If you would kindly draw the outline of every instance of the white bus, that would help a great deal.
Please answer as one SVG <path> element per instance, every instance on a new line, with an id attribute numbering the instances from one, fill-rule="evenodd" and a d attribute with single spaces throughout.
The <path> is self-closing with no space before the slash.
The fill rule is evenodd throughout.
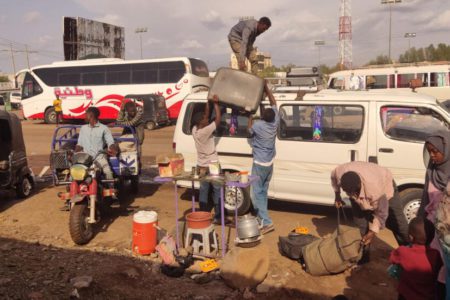
<path id="1" fill-rule="evenodd" d="M 22 102 L 24 117 L 31 119 L 44 119 L 46 123 L 53 123 L 57 120 L 52 105 L 56 95 L 62 99 L 63 119 L 84 119 L 86 109 L 91 105 L 99 108 L 101 112 L 100 118 L 111 120 L 116 119 L 123 97 L 128 94 L 144 94 L 155 93 L 165 97 L 170 118 L 177 119 L 184 98 L 191 93 L 209 87 L 210 80 L 207 66 L 202 60 L 184 57 L 136 60 L 131 61 L 112 58 L 57 62 L 47 65 L 38 66 L 28 70 L 20 71 L 16 78 L 22 88 Z"/>
<path id="2" fill-rule="evenodd" d="M 431 96 L 440 101 L 450 99 L 450 85 L 449 81 L 450 68 L 450 64 L 436 64 L 424 63 L 413 65 L 400 65 L 372 67 L 350 70 L 340 71 L 333 73 L 329 76 L 328 84 L 328 88 L 333 89 L 351 90 L 352 89 L 408 89 L 411 79 L 421 79 L 423 86 L 417 89 L 417 92 Z"/>

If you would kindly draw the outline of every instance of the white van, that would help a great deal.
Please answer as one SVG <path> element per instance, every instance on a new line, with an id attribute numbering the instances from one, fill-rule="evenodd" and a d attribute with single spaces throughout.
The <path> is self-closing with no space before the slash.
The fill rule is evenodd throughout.
<path id="1" fill-rule="evenodd" d="M 403 202 L 405 214 L 409 220 L 414 216 L 420 204 L 425 174 L 423 143 L 427 134 L 441 128 L 450 128 L 450 114 L 435 98 L 411 92 L 391 91 L 389 93 L 376 91 L 348 91 L 324 90 L 318 93 L 305 95 L 302 101 L 277 101 L 281 118 L 276 143 L 276 155 L 274 163 L 274 171 L 269 190 L 270 198 L 298 202 L 329 205 L 334 204 L 334 195 L 330 182 L 330 173 L 337 165 L 352 161 L 366 161 L 373 162 L 390 169 L 393 174 Z M 216 141 L 221 165 L 224 170 L 241 171 L 250 171 L 252 164 L 252 150 L 247 135 L 247 116 L 238 115 L 238 130 L 232 135 L 229 129 L 231 110 L 226 108 L 220 128 L 216 132 Z M 197 93 L 189 96 L 182 106 L 174 135 L 174 146 L 176 151 L 184 155 L 186 172 L 196 165 L 196 151 L 191 132 L 191 119 L 197 113 L 203 113 L 207 93 Z M 228 211 L 233 211 L 235 207 L 235 193 L 237 193 L 237 205 L 240 215 L 250 208 L 251 201 L 248 190 L 237 190 L 227 189 L 226 194 L 225 206 Z"/>

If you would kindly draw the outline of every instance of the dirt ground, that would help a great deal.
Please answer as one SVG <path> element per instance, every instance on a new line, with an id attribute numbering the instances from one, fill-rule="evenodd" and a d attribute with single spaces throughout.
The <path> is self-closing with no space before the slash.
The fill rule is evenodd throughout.
<path id="1" fill-rule="evenodd" d="M 55 187 L 48 183 L 39 183 L 34 194 L 24 201 L 16 200 L 14 193 L 0 193 L 0 299 L 67 299 L 74 290 L 69 280 L 77 276 L 91 276 L 93 280 L 90 287 L 78 290 L 80 299 L 237 299 L 254 296 L 258 299 L 330 299 L 337 294 L 344 294 L 350 299 L 396 299 L 395 281 L 387 277 L 388 257 L 395 244 L 392 234 L 386 230 L 380 233 L 372 246 L 371 262 L 365 265 L 339 275 L 319 277 L 308 276 L 298 263 L 281 256 L 278 249 L 278 236 L 287 234 L 293 227 L 300 225 L 308 227 L 311 233 L 322 236 L 332 232 L 336 223 L 334 208 L 274 201 L 270 202 L 269 209 L 277 230 L 265 236 L 263 241 L 270 249 L 270 276 L 283 278 L 282 285 L 275 285 L 267 294 L 247 293 L 234 291 L 217 278 L 205 284 L 197 284 L 187 276 L 175 279 L 167 277 L 159 272 L 158 265 L 147 259 L 133 257 L 130 251 L 133 213 L 141 209 L 158 211 L 160 226 L 168 230 L 173 230 L 175 222 L 173 187 L 169 185 L 156 185 L 142 182 L 138 196 L 127 198 L 128 207 L 115 207 L 110 216 L 102 220 L 101 229 L 87 246 L 77 246 L 71 241 L 68 229 L 68 212 L 59 211 L 63 204 L 56 195 L 64 187 Z M 53 126 L 34 121 L 23 121 L 23 127 L 30 166 L 37 175 L 48 162 Z M 167 127 L 153 131 L 147 131 L 143 148 L 144 158 L 144 168 L 148 174 L 157 154 L 172 152 L 172 139 L 174 127 Z M 179 203 L 182 213 L 190 212 L 190 191 L 178 189 L 181 199 Z M 234 229 L 227 227 L 226 233 L 228 246 L 233 248 Z"/>

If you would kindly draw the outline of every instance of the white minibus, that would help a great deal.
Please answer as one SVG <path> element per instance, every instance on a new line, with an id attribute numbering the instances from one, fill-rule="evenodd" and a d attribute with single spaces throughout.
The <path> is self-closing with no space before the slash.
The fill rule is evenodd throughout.
<path id="1" fill-rule="evenodd" d="M 435 130 L 450 127 L 450 116 L 448 111 L 432 97 L 407 91 L 350 91 L 324 90 L 314 94 L 306 94 L 302 100 L 289 100 L 277 101 L 281 119 L 276 140 L 276 156 L 274 162 L 274 171 L 269 190 L 269 196 L 274 199 L 316 204 L 333 205 L 334 195 L 330 182 L 330 173 L 337 165 L 352 161 L 366 161 L 376 163 L 391 170 L 400 192 L 405 214 L 409 220 L 414 216 L 420 204 L 425 175 L 423 148 L 425 136 Z M 222 122 L 215 134 L 220 163 L 224 170 L 235 171 L 251 171 L 252 161 L 252 151 L 247 134 L 248 116 L 238 114 L 238 127 L 236 131 L 230 129 L 231 109 L 225 109 L 222 118 Z M 203 113 L 206 101 L 207 93 L 198 93 L 188 96 L 182 106 L 174 135 L 174 143 L 175 151 L 184 155 L 186 172 L 196 165 L 196 153 L 195 146 L 191 133 L 191 122 L 195 114 Z M 249 190 L 226 189 L 225 207 L 229 211 L 233 211 L 237 205 L 238 213 L 243 214 L 249 210 L 251 203 Z M 187 182 L 180 184 L 190 186 Z"/>

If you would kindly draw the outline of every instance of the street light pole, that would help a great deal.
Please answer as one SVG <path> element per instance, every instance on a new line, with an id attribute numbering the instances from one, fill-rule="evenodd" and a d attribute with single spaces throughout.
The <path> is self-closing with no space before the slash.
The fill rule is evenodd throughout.
<path id="1" fill-rule="evenodd" d="M 141 60 L 143 58 L 142 43 L 142 33 L 148 32 L 147 31 L 147 27 L 143 27 L 141 28 L 136 28 L 135 33 L 139 35 L 140 43 L 140 56 Z"/>
<path id="2" fill-rule="evenodd" d="M 325 45 L 325 41 L 323 40 L 316 40 L 315 42 L 314 40 L 314 45 L 318 47 L 318 67 L 320 66 L 321 62 L 321 46 Z"/>
<path id="3" fill-rule="evenodd" d="M 411 38 L 415 38 L 416 37 L 416 33 L 405 33 L 404 37 L 407 38 L 408 38 L 408 51 L 410 51 L 411 45 Z"/>
<path id="4" fill-rule="evenodd" d="M 389 50 L 388 54 L 390 63 L 392 63 L 391 54 L 392 33 L 392 4 L 399 3 L 403 2 L 401 1 L 403 0 L 381 0 L 381 4 L 388 4 L 389 6 Z"/>

